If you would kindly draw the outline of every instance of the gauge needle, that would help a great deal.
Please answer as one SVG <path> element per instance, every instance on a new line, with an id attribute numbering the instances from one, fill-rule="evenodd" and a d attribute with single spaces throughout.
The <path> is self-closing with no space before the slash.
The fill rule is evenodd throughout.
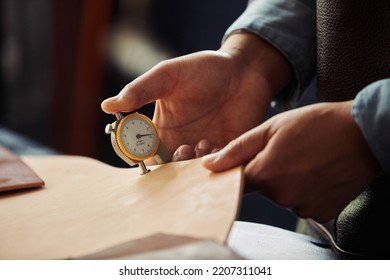
<path id="1" fill-rule="evenodd" d="M 136 137 L 138 139 L 142 137 L 154 135 L 152 134 L 137 134 Z"/>

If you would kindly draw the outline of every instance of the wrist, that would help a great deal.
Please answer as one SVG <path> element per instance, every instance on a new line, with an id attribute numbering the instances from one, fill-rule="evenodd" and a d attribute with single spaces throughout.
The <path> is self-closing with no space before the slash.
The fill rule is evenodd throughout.
<path id="1" fill-rule="evenodd" d="M 230 35 L 223 44 L 219 50 L 228 54 L 240 65 L 251 71 L 257 71 L 268 83 L 273 95 L 277 93 L 289 84 L 292 78 L 292 70 L 290 65 L 283 54 L 275 47 L 257 35 L 247 32 L 238 32 Z"/>

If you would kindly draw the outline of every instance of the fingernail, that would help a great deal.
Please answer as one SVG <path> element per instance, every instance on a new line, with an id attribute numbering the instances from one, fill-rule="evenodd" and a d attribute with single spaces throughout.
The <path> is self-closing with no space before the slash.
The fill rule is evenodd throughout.
<path id="1" fill-rule="evenodd" d="M 174 152 L 173 159 L 175 161 L 179 161 L 191 159 L 193 156 L 193 149 L 191 146 L 187 146 L 185 145 L 180 147 Z"/>
<path id="2" fill-rule="evenodd" d="M 180 156 L 180 150 L 178 149 L 174 152 L 173 156 L 176 157 Z"/>
<path id="3" fill-rule="evenodd" d="M 209 150 L 211 146 L 208 140 L 202 139 L 204 140 L 201 140 L 198 144 L 198 148 L 202 150 Z"/>
<path id="4" fill-rule="evenodd" d="M 115 102 L 119 99 L 119 95 L 118 95 L 111 97 L 106 100 L 109 100 L 111 102 Z"/>
<path id="5" fill-rule="evenodd" d="M 210 155 L 205 155 L 202 159 L 202 163 L 208 165 L 212 164 L 217 160 L 217 156 L 214 154 L 208 154 Z"/>
<path id="6" fill-rule="evenodd" d="M 108 98 L 104 100 L 103 101 L 101 104 L 104 109 L 107 104 L 108 103 L 116 102 L 119 98 L 117 97 L 119 96 L 115 96 Z"/>

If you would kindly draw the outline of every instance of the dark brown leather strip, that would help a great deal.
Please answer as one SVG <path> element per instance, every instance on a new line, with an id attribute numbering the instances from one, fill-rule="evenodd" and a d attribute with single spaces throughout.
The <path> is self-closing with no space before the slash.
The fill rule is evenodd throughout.
<path id="1" fill-rule="evenodd" d="M 25 163 L 21 159 L 20 157 L 4 147 L 0 145 L 0 192 L 5 191 L 21 189 L 37 187 L 41 187 L 44 185 L 44 181 Z"/>

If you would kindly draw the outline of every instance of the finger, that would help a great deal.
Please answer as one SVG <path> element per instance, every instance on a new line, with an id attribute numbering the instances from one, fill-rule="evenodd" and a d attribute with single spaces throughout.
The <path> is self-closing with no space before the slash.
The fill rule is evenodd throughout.
<path id="1" fill-rule="evenodd" d="M 226 147 L 215 153 L 210 154 L 203 157 L 202 164 L 208 169 L 212 171 L 217 172 L 229 169 L 233 167 L 245 164 L 252 159 L 263 149 L 266 144 L 266 130 L 260 126 L 242 135 L 238 138 L 230 142 Z"/>
<path id="2" fill-rule="evenodd" d="M 160 63 L 150 70 L 125 86 L 118 95 L 109 98 L 103 101 L 101 105 L 102 110 L 107 113 L 126 112 L 132 111 L 143 106 L 144 105 L 155 101 L 162 98 L 171 93 L 177 77 L 176 64 L 168 61 L 165 61 Z"/>
<path id="3" fill-rule="evenodd" d="M 199 141 L 195 148 L 195 155 L 197 158 L 202 157 L 208 154 L 210 154 L 213 148 L 212 144 L 207 140 L 205 139 L 203 139 Z"/>
<path id="4" fill-rule="evenodd" d="M 174 162 L 188 160 L 194 158 L 195 156 L 194 150 L 192 146 L 188 145 L 182 145 L 176 150 L 172 157 L 172 161 Z"/>
<path id="5" fill-rule="evenodd" d="M 144 161 L 145 165 L 149 166 L 158 165 L 157 161 L 153 158 L 155 157 L 150 157 L 152 158 L 149 158 Z"/>

